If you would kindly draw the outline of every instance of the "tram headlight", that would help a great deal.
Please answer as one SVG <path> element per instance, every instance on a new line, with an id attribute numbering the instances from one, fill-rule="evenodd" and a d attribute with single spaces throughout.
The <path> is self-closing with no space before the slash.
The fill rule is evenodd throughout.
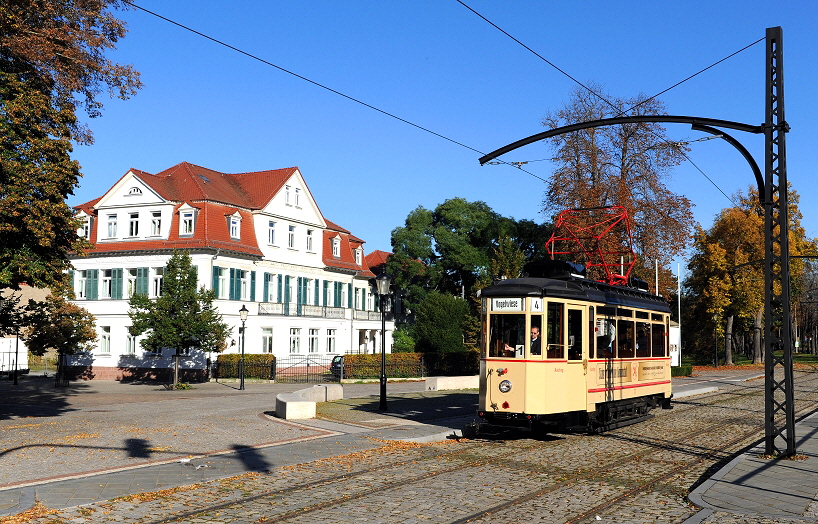
<path id="1" fill-rule="evenodd" d="M 503 393 L 507 393 L 512 389 L 512 385 L 511 381 L 507 380 L 504 380 L 499 383 L 499 390 Z"/>

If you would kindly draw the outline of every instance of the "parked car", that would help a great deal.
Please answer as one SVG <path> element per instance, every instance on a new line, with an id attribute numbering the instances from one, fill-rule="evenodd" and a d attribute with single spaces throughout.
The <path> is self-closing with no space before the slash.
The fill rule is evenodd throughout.
<path id="1" fill-rule="evenodd" d="M 342 374 L 344 361 L 344 357 L 342 355 L 338 355 L 333 357 L 330 368 L 331 372 L 336 379 L 340 379 Z"/>

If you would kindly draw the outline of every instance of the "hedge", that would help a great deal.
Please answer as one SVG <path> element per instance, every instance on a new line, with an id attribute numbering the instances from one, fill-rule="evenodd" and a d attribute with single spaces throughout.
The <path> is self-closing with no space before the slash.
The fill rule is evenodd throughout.
<path id="1" fill-rule="evenodd" d="M 422 378 L 426 376 L 450 376 L 475 375 L 479 373 L 479 363 L 480 355 L 479 351 L 474 349 L 469 351 L 442 353 L 395 353 L 386 355 L 386 373 L 389 378 Z M 349 354 L 344 356 L 344 378 L 359 379 L 379 378 L 381 367 L 381 354 Z"/>
<path id="2" fill-rule="evenodd" d="M 271 354 L 244 354 L 245 369 L 245 378 L 254 379 L 270 380 L 274 379 L 275 361 L 275 356 Z M 214 371 L 216 378 L 238 378 L 238 369 L 241 358 L 241 354 L 218 354 Z"/>
<path id="3" fill-rule="evenodd" d="M 693 366 L 689 364 L 685 365 L 677 366 L 671 366 L 671 377 L 689 376 L 692 374 L 692 370 Z"/>

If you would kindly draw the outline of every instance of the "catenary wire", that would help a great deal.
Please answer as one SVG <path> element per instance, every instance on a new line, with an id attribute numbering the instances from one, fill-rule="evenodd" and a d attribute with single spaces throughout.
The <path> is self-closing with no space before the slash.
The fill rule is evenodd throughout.
<path id="1" fill-rule="evenodd" d="M 477 153 L 481 155 L 485 154 L 484 152 L 410 121 L 332 88 L 273 63 L 258 56 L 243 50 L 211 36 L 140 6 L 128 0 L 122 0 L 125 4 L 142 11 L 225 47 L 297 78 L 387 116 Z M 502 163 L 518 169 L 546 183 L 545 179 L 523 168 L 519 164 L 501 161 Z"/>
<path id="2" fill-rule="evenodd" d="M 620 113 L 615 116 L 629 116 L 628 112 L 684 83 L 707 70 L 730 58 L 760 42 L 764 41 L 766 37 L 759 39 L 693 74 L 681 81 L 655 95 L 640 102 L 627 110 L 621 110 L 603 96 L 581 82 L 549 60 L 478 12 L 461 0 L 455 0 L 460 4 L 527 50 L 542 60 L 599 99 Z M 691 165 L 705 177 L 732 205 L 737 204 L 682 150 L 680 152 Z M 652 129 L 648 127 L 649 132 L 664 142 L 671 143 Z M 513 162 L 517 166 L 525 162 Z"/>

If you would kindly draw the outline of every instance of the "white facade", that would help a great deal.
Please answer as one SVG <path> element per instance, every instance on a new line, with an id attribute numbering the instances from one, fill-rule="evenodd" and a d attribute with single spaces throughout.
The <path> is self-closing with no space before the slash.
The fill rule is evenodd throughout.
<path id="1" fill-rule="evenodd" d="M 94 245 L 86 257 L 72 259 L 75 302 L 95 316 L 99 340 L 92 353 L 75 357 L 71 365 L 92 366 L 94 378 L 122 378 L 130 370 L 166 369 L 172 366 L 172 348 L 159 355 L 148 353 L 129 334 L 128 298 L 136 292 L 155 297 L 160 293 L 164 267 L 175 249 L 187 249 L 198 272 L 198 285 L 217 292 L 216 306 L 233 333 L 225 352 L 239 353 L 241 345 L 239 310 L 245 305 L 248 310 L 245 353 L 273 353 L 279 358 L 295 355 L 320 356 L 380 352 L 381 320 L 373 279 L 363 256 L 363 241 L 324 219 L 297 168 L 233 175 L 227 175 L 184 163 L 157 175 L 130 170 L 101 198 L 77 207 L 78 215 L 87 222 L 80 230 Z M 180 361 L 180 366 L 202 369 L 206 355 L 192 355 Z M 387 352 L 391 347 L 392 321 L 387 322 Z"/>

